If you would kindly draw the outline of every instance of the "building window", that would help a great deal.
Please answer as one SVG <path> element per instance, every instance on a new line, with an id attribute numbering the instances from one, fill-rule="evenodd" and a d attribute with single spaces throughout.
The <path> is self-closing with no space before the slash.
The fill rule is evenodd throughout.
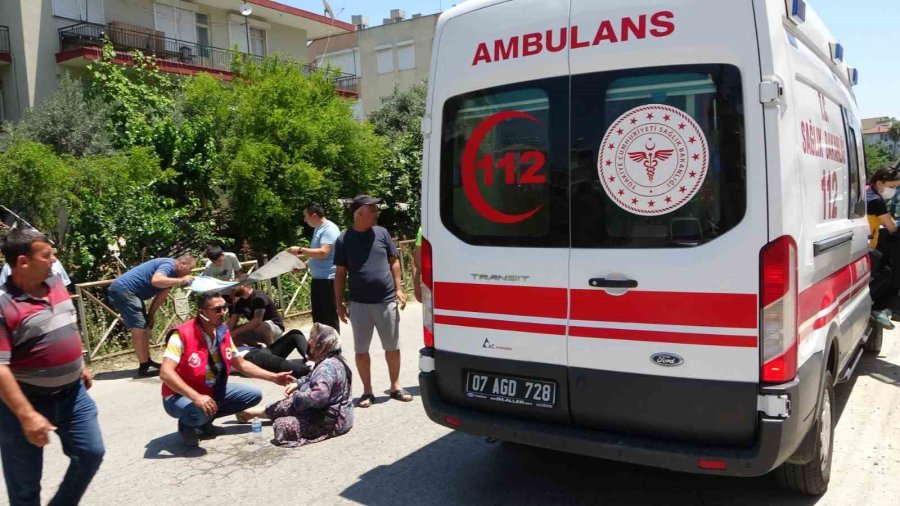
<path id="1" fill-rule="evenodd" d="M 196 13 L 196 22 L 197 42 L 200 46 L 201 56 L 208 57 L 209 35 L 209 24 L 208 15 Z"/>
<path id="2" fill-rule="evenodd" d="M 266 56 L 267 53 L 266 48 L 266 34 L 264 30 L 259 28 L 249 27 L 250 35 L 250 43 L 251 45 L 250 52 L 255 55 L 260 56 Z"/>
<path id="3" fill-rule="evenodd" d="M 52 0 L 52 12 L 54 16 L 66 18 L 74 20 L 105 24 L 104 0 Z"/>
<path id="4" fill-rule="evenodd" d="M 412 42 L 398 46 L 398 70 L 407 70 L 415 68 L 415 48 Z"/>
<path id="5" fill-rule="evenodd" d="M 387 48 L 376 50 L 377 69 L 379 74 L 389 73 L 393 71 L 393 48 Z"/>

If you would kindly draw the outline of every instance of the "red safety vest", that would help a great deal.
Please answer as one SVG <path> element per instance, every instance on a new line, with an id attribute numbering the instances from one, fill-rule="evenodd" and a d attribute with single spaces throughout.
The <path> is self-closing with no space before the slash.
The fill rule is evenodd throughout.
<path id="1" fill-rule="evenodd" d="M 177 331 L 183 344 L 183 351 L 180 361 L 176 367 L 176 373 L 194 390 L 204 395 L 209 395 L 213 394 L 213 389 L 206 384 L 206 376 L 207 364 L 210 356 L 202 330 L 195 318 L 170 330 L 166 338 Z M 220 345 L 220 355 L 223 359 L 226 369 L 226 376 L 231 373 L 232 348 L 230 332 L 223 324 L 224 330 L 221 334 Z M 176 393 L 163 382 L 162 389 L 163 398 Z"/>

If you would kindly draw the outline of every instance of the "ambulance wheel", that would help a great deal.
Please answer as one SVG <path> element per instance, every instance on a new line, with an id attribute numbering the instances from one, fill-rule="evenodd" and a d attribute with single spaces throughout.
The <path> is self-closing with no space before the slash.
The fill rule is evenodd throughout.
<path id="1" fill-rule="evenodd" d="M 830 371 L 825 371 L 825 382 L 820 403 L 820 413 L 818 419 L 811 429 L 817 434 L 813 459 L 805 464 L 784 464 L 776 471 L 776 476 L 784 487 L 804 494 L 818 496 L 824 494 L 828 487 L 832 462 L 832 457 L 834 430 L 834 412 L 835 400 L 832 377 Z"/>
<path id="2" fill-rule="evenodd" d="M 875 353 L 880 353 L 882 346 L 882 342 L 884 329 L 881 327 L 874 327 L 871 334 L 866 342 L 864 346 L 864 350 L 868 352 Z"/>

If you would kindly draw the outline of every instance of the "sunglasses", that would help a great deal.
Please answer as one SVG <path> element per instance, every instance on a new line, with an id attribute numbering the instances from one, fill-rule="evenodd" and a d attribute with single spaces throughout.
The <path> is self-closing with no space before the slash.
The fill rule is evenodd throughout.
<path id="1" fill-rule="evenodd" d="M 211 307 L 206 310 L 211 310 L 217 313 L 223 313 L 227 312 L 227 306 L 225 305 L 220 305 L 218 306 Z"/>

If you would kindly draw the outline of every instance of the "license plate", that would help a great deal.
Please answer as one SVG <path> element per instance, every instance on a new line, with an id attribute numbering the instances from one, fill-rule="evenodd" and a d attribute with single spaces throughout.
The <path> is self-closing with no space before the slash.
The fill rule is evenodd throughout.
<path id="1" fill-rule="evenodd" d="M 471 371 L 467 375 L 465 391 L 467 397 L 529 407 L 552 408 L 556 405 L 556 382 L 522 378 Z"/>

